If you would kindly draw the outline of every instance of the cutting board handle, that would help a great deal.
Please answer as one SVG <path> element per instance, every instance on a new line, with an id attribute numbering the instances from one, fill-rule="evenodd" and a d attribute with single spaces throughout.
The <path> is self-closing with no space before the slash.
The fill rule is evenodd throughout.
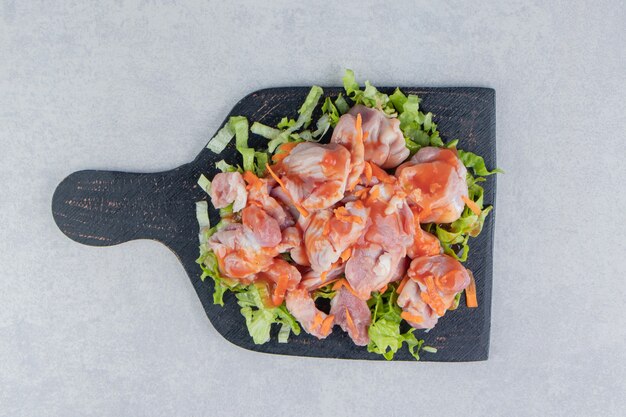
<path id="1" fill-rule="evenodd" d="M 172 243 L 183 236 L 195 236 L 197 232 L 193 230 L 182 230 L 178 219 L 182 216 L 194 216 L 194 205 L 189 203 L 201 197 L 201 192 L 198 187 L 185 184 L 186 181 L 195 181 L 195 176 L 191 175 L 186 165 L 174 170 L 157 173 L 135 173 L 89 170 L 75 172 L 64 179 L 56 188 L 52 202 L 52 211 L 55 222 L 65 235 L 80 243 L 93 246 L 110 246 L 136 239 L 153 239 L 172 247 Z"/>

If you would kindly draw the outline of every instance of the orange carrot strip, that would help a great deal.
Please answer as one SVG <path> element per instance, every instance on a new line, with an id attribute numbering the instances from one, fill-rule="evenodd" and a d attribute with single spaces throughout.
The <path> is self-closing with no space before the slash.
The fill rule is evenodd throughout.
<path id="1" fill-rule="evenodd" d="M 320 311 L 316 312 L 315 317 L 313 322 L 312 327 L 313 330 L 318 328 L 323 322 L 323 320 L 324 320 L 322 315 Z"/>
<path id="2" fill-rule="evenodd" d="M 325 319 L 324 319 L 320 329 L 321 334 L 326 334 L 330 333 L 330 331 L 333 325 L 334 321 L 334 315 L 330 315 Z"/>
<path id="3" fill-rule="evenodd" d="M 372 183 L 371 182 L 372 176 L 372 167 L 369 162 L 366 161 L 365 164 L 364 173 L 368 184 Z"/>
<path id="4" fill-rule="evenodd" d="M 367 194 L 368 190 L 368 188 L 362 188 L 362 189 L 355 191 L 354 194 L 357 198 L 360 198 Z"/>
<path id="5" fill-rule="evenodd" d="M 350 258 L 352 253 L 352 249 L 350 247 L 345 250 L 344 250 L 340 256 L 341 260 L 345 263 Z"/>
<path id="6" fill-rule="evenodd" d="M 383 294 L 384 293 L 386 292 L 388 288 L 388 284 L 384 284 L 386 285 L 381 289 L 380 288 L 379 293 Z"/>
<path id="7" fill-rule="evenodd" d="M 377 165 L 373 163 L 369 163 L 372 169 L 372 174 L 382 182 L 385 183 L 391 183 L 395 182 L 395 179 L 381 168 Z"/>
<path id="8" fill-rule="evenodd" d="M 243 178 L 250 186 L 260 180 L 259 179 L 253 172 L 249 171 L 245 171 L 243 175 Z"/>
<path id="9" fill-rule="evenodd" d="M 342 287 L 344 287 L 350 291 L 355 297 L 359 298 L 359 297 L 354 290 L 350 285 L 345 278 L 341 278 L 343 279 L 339 279 L 333 286 L 332 289 L 336 291 L 337 290 L 338 290 Z"/>
<path id="10" fill-rule="evenodd" d="M 353 333 L 354 333 L 354 337 L 357 338 L 359 336 L 359 332 L 351 316 L 347 307 L 346 306 L 345 311 L 348 326 Z"/>
<path id="11" fill-rule="evenodd" d="M 479 215 L 481 214 L 481 210 L 479 206 L 473 201 L 466 196 L 462 196 L 462 199 L 474 214 Z"/>
<path id="12" fill-rule="evenodd" d="M 348 210 L 344 207 L 339 207 L 334 210 L 334 214 L 337 219 L 343 222 L 348 222 L 360 224 L 363 224 L 363 219 L 355 215 L 351 215 Z"/>
<path id="13" fill-rule="evenodd" d="M 380 188 L 375 186 L 370 190 L 369 195 L 367 202 L 371 204 L 377 200 L 380 195 Z"/>
<path id="14" fill-rule="evenodd" d="M 285 192 L 290 199 L 291 199 L 299 213 L 305 217 L 307 217 L 309 214 L 307 210 L 294 200 L 282 181 L 274 172 L 269 165 L 269 164 L 266 163 L 266 167 L 271 176 L 276 180 L 279 185 Z"/>
<path id="15" fill-rule="evenodd" d="M 275 288 L 272 297 L 272 301 L 275 306 L 280 306 L 284 299 L 287 288 L 289 276 L 286 274 L 281 275 Z"/>
<path id="16" fill-rule="evenodd" d="M 405 276 L 400 283 L 397 289 L 396 290 L 397 293 L 400 294 L 404 288 L 410 278 L 407 276 Z"/>
<path id="17" fill-rule="evenodd" d="M 320 276 L 321 282 L 324 283 L 326 281 L 328 273 L 329 273 L 329 271 L 325 271 L 320 274 Z"/>
<path id="18" fill-rule="evenodd" d="M 420 323 L 423 322 L 423 317 L 411 314 L 407 312 L 403 311 L 401 314 L 401 318 L 405 319 L 404 320 L 416 323 Z"/>
<path id="19" fill-rule="evenodd" d="M 300 142 L 289 142 L 283 144 L 279 146 L 277 151 L 272 157 L 272 161 L 275 163 L 279 162 L 286 158 L 290 153 L 299 143 Z"/>
<path id="20" fill-rule="evenodd" d="M 477 297 L 476 292 L 476 285 L 474 277 L 472 273 L 468 270 L 470 278 L 470 283 L 465 290 L 466 304 L 468 308 L 474 308 L 478 307 Z"/>

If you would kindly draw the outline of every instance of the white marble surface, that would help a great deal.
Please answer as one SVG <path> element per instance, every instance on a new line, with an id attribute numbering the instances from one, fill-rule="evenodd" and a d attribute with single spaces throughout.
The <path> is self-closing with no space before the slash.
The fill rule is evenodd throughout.
<path id="1" fill-rule="evenodd" d="M 626 405 L 626 325 L 623 257 L 626 253 L 626 195 L 621 184 L 626 175 L 626 10 L 622 1 L 420 2 L 329 1 L 313 5 L 290 1 L 258 2 L 178 2 L 174 1 L 56 2 L 3 0 L 0 17 L 0 416 L 88 415 L 179 416 L 323 415 L 554 416 L 624 416 Z M 192 160 L 240 96 L 264 86 L 338 84 L 344 66 L 379 85 L 488 86 L 497 90 L 498 164 L 507 171 L 498 182 L 491 358 L 487 362 L 462 364 L 359 362 L 258 355 L 232 346 L 213 330 L 181 265 L 164 247 L 146 240 L 103 249 L 82 246 L 65 238 L 51 221 L 50 202 L 55 185 L 70 172 L 86 168 L 158 171 Z"/>

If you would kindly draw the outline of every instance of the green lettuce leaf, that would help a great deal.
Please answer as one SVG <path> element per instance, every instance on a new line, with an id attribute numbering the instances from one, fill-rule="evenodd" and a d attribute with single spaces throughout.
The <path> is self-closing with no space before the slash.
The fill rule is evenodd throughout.
<path id="1" fill-rule="evenodd" d="M 280 130 L 263 124 L 258 122 L 254 122 L 250 129 L 252 133 L 263 137 L 269 140 L 276 138 L 281 132 Z"/>
<path id="2" fill-rule="evenodd" d="M 230 124 L 231 123 L 226 123 L 208 143 L 206 147 L 216 154 L 218 154 L 222 152 L 230 142 L 235 135 L 235 133 Z"/>
<path id="3" fill-rule="evenodd" d="M 294 131 L 302 127 L 307 128 L 310 124 L 312 119 L 312 115 L 314 110 L 323 94 L 323 89 L 318 86 L 313 86 L 311 89 L 304 102 L 298 111 L 299 116 L 294 127 Z"/>
<path id="4" fill-rule="evenodd" d="M 504 171 L 498 168 L 496 168 L 490 171 L 487 169 L 483 158 L 471 152 L 460 150 L 458 150 L 459 157 L 463 163 L 468 169 L 471 168 L 474 172 L 475 175 L 486 176 L 498 173 L 504 173 Z"/>
<path id="5" fill-rule="evenodd" d="M 336 99 L 334 103 L 340 115 L 342 115 L 348 112 L 350 107 L 341 93 L 340 93 Z"/>
<path id="6" fill-rule="evenodd" d="M 383 355 L 387 360 L 391 360 L 401 347 L 405 343 L 412 356 L 419 361 L 419 353 L 424 341 L 416 338 L 413 327 L 405 333 L 401 333 L 400 326 L 402 319 L 400 315 L 402 311 L 397 302 L 396 286 L 391 286 L 384 294 L 374 293 L 368 304 L 372 313 L 372 321 L 368 330 L 370 341 L 367 347 L 369 352 L 377 353 Z"/>
<path id="7" fill-rule="evenodd" d="M 390 115 L 395 113 L 395 109 L 391 103 L 388 95 L 380 92 L 368 81 L 365 82 L 365 89 L 361 90 L 359 85 L 352 70 L 348 69 L 345 72 L 343 79 L 344 89 L 346 91 L 346 95 L 352 99 L 355 104 L 362 104 L 368 107 L 379 109 Z"/>
<path id="8" fill-rule="evenodd" d="M 255 344 L 263 344 L 269 341 L 271 328 L 274 323 L 281 324 L 281 330 L 282 334 L 279 339 L 282 343 L 287 340 L 289 334 L 287 330 L 297 335 L 300 333 L 300 327 L 294 317 L 287 311 L 285 306 L 267 308 L 263 302 L 263 298 L 269 298 L 266 286 L 259 284 L 252 284 L 236 294 L 239 306 L 241 307 L 241 314 L 244 316 L 248 330 Z"/>
<path id="9" fill-rule="evenodd" d="M 197 182 L 201 189 L 207 193 L 208 194 L 209 194 L 211 185 L 211 181 L 205 176 L 201 174 Z"/>
<path id="10" fill-rule="evenodd" d="M 227 163 L 222 159 L 215 164 L 215 167 L 223 172 L 233 172 L 237 171 L 237 167 L 234 166 Z"/>
<path id="11" fill-rule="evenodd" d="M 265 175 L 266 167 L 267 162 L 268 164 L 269 156 L 267 152 L 255 152 L 254 157 L 255 155 L 256 165 L 256 175 L 260 177 L 264 176 Z"/>

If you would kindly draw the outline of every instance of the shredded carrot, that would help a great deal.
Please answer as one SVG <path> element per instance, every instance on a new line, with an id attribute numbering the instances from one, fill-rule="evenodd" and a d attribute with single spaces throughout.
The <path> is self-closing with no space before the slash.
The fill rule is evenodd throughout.
<path id="1" fill-rule="evenodd" d="M 378 291 L 382 294 L 386 292 L 388 288 L 388 284 L 384 284 L 386 285 L 381 289 Z"/>
<path id="2" fill-rule="evenodd" d="M 272 296 L 272 301 L 276 307 L 277 306 L 281 305 L 284 299 L 287 288 L 289 277 L 287 274 L 282 274 L 279 279 Z"/>
<path id="3" fill-rule="evenodd" d="M 377 200 L 379 198 L 380 194 L 380 188 L 376 186 L 375 186 L 370 189 L 369 196 L 367 202 L 367 203 L 371 204 Z"/>
<path id="4" fill-rule="evenodd" d="M 405 311 L 404 310 L 401 314 L 401 318 L 405 319 L 404 320 L 416 323 L 420 323 L 423 322 L 423 317 L 411 314 Z"/>
<path id="5" fill-rule="evenodd" d="M 243 175 L 243 178 L 249 186 L 246 187 L 248 190 L 255 187 L 259 187 L 263 184 L 260 180 L 253 172 L 249 171 L 245 171 Z"/>
<path id="6" fill-rule="evenodd" d="M 410 278 L 407 276 L 405 276 L 400 283 L 397 289 L 396 288 L 396 293 L 400 294 L 404 288 Z"/>
<path id="7" fill-rule="evenodd" d="M 343 222 L 348 222 L 352 223 L 363 224 L 363 219 L 355 215 L 351 215 L 348 210 L 344 207 L 339 207 L 334 210 L 335 217 L 339 220 Z"/>
<path id="8" fill-rule="evenodd" d="M 281 161 L 287 157 L 293 149 L 294 148 L 300 143 L 298 142 L 289 142 L 283 144 L 279 146 L 277 151 L 272 157 L 272 162 L 277 163 Z"/>
<path id="9" fill-rule="evenodd" d="M 290 199 L 291 199 L 299 213 L 305 217 L 308 217 L 309 214 L 307 210 L 294 200 L 282 181 L 274 172 L 269 165 L 269 164 L 266 163 L 266 167 L 271 176 L 276 180 L 279 185 L 285 192 Z"/>
<path id="10" fill-rule="evenodd" d="M 379 179 L 381 182 L 386 183 L 393 183 L 395 182 L 394 178 L 377 165 L 373 163 L 370 163 L 370 164 L 372 171 L 373 176 Z"/>
<path id="11" fill-rule="evenodd" d="M 354 337 L 356 338 L 359 336 L 359 332 L 351 316 L 347 307 L 345 309 L 345 313 L 349 329 L 354 333 Z"/>
<path id="12" fill-rule="evenodd" d="M 365 164 L 364 172 L 366 180 L 367 180 L 367 184 L 371 183 L 372 175 L 372 167 L 369 162 L 366 161 Z"/>
<path id="13" fill-rule="evenodd" d="M 366 195 L 367 195 L 368 189 L 369 188 L 362 188 L 362 189 L 355 191 L 354 194 L 357 198 L 360 198 Z"/>
<path id="14" fill-rule="evenodd" d="M 466 304 L 468 308 L 474 308 L 478 307 L 477 297 L 476 292 L 476 285 L 474 277 L 471 271 L 468 271 L 470 278 L 470 283 L 465 290 Z"/>
<path id="15" fill-rule="evenodd" d="M 427 275 L 424 279 L 426 286 L 426 291 L 421 293 L 421 298 L 440 316 L 444 315 L 446 309 L 444 305 L 443 300 L 437 290 L 433 275 Z"/>
<path id="16" fill-rule="evenodd" d="M 321 334 L 326 334 L 330 333 L 330 331 L 333 325 L 334 321 L 334 315 L 330 315 L 325 319 L 324 319 L 320 329 Z"/>
<path id="17" fill-rule="evenodd" d="M 479 215 L 481 214 L 481 210 L 477 203 L 473 201 L 466 196 L 462 196 L 462 199 L 474 214 Z"/>
<path id="18" fill-rule="evenodd" d="M 330 222 L 326 222 L 322 230 L 322 235 L 324 236 L 328 236 L 330 233 Z"/>
<path id="19" fill-rule="evenodd" d="M 356 133 L 356 137 L 354 138 L 354 142 L 353 147 L 358 145 L 363 146 L 364 137 L 362 129 L 362 120 L 360 112 L 357 116 L 355 126 Z M 357 176 L 351 183 L 347 185 L 347 190 L 352 191 L 359 182 L 359 177 Z M 357 164 L 351 161 L 351 168 Z"/>
<path id="20" fill-rule="evenodd" d="M 328 273 L 329 273 L 329 271 L 325 271 L 320 274 L 320 276 L 321 282 L 324 283 L 326 281 Z"/>
<path id="21" fill-rule="evenodd" d="M 344 287 L 350 291 L 355 297 L 360 298 L 356 293 L 352 287 L 350 285 L 345 278 L 344 278 L 337 280 L 334 284 L 332 288 L 332 289 L 336 291 L 340 289 L 342 287 Z"/>
<path id="22" fill-rule="evenodd" d="M 323 323 L 324 319 L 321 313 L 322 312 L 317 311 L 315 314 L 314 320 L 311 327 L 314 331 L 316 329 Z"/>
<path id="23" fill-rule="evenodd" d="M 349 247 L 341 253 L 340 257 L 343 262 L 345 263 L 350 258 L 352 253 L 352 249 Z"/>

